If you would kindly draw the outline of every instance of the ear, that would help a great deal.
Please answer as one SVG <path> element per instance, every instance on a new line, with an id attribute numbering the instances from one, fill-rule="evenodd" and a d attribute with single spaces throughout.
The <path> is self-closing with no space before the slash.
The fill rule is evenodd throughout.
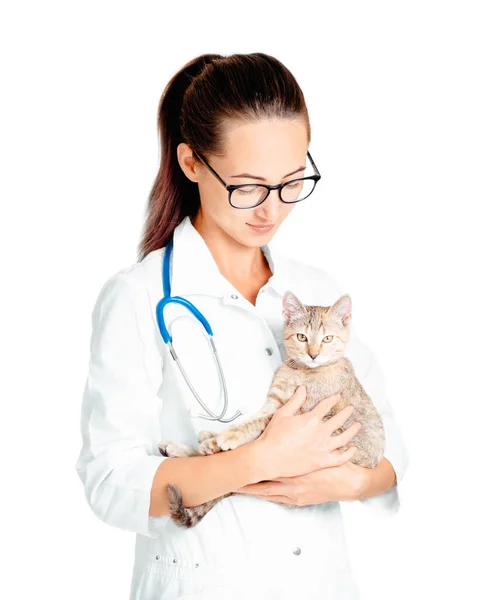
<path id="1" fill-rule="evenodd" d="M 282 309 L 282 313 L 284 318 L 286 322 L 293 320 L 294 318 L 302 313 L 306 312 L 305 306 L 304 306 L 292 291 L 286 291 L 283 297 Z"/>
<path id="2" fill-rule="evenodd" d="M 327 312 L 328 316 L 334 319 L 340 324 L 345 327 L 347 326 L 351 318 L 352 314 L 352 305 L 350 296 L 346 294 L 340 297 L 331 307 L 328 313 Z"/>

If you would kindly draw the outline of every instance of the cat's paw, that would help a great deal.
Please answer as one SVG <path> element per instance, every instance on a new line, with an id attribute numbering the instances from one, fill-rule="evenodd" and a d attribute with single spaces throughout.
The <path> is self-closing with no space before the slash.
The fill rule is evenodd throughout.
<path id="1" fill-rule="evenodd" d="M 205 455 L 209 455 L 217 453 L 221 451 L 219 445 L 217 444 L 216 437 L 212 437 L 204 440 L 199 444 L 199 450 L 201 454 Z"/>
<path id="2" fill-rule="evenodd" d="M 216 441 L 220 449 L 224 451 L 231 450 L 236 448 L 245 443 L 243 433 L 237 430 L 229 429 L 219 434 L 216 438 Z"/>
<path id="3" fill-rule="evenodd" d="M 217 434 L 218 433 L 204 430 L 199 432 L 198 439 L 199 444 L 210 438 L 213 438 L 217 436 Z"/>
<path id="4" fill-rule="evenodd" d="M 158 448 L 161 455 L 167 457 L 184 457 L 195 456 L 200 455 L 199 451 L 195 449 L 190 446 L 184 444 L 169 442 L 161 442 L 158 444 Z"/>
<path id="5" fill-rule="evenodd" d="M 171 456 L 170 451 L 172 448 L 170 447 L 174 445 L 169 442 L 159 442 L 158 447 L 159 451 L 162 456 L 169 457 Z"/>

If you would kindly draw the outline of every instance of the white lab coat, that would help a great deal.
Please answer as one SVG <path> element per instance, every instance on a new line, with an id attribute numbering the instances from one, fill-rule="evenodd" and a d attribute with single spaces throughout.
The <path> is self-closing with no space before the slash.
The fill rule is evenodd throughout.
<path id="1" fill-rule="evenodd" d="M 159 455 L 157 443 L 166 439 L 197 446 L 198 432 L 203 429 L 222 430 L 228 425 L 192 416 L 202 410 L 188 388 L 159 333 L 155 311 L 162 294 L 161 268 L 164 248 L 151 252 L 145 259 L 115 273 L 104 283 L 93 310 L 90 364 L 82 404 L 81 424 L 83 444 L 76 465 L 90 509 L 105 523 L 137 534 L 130 600 L 163 600 L 310 599 L 355 600 L 359 597 L 350 566 L 339 502 L 331 502 L 294 509 L 249 495 L 237 494 L 220 502 L 192 529 L 179 528 L 168 516 L 149 517 L 150 490 L 156 469 L 167 458 Z M 183 296 L 193 302 L 210 322 L 226 379 L 229 399 L 228 417 L 238 409 L 243 413 L 234 423 L 246 419 L 264 403 L 274 372 L 286 357 L 281 310 L 282 295 L 289 288 L 306 304 L 330 305 L 345 292 L 326 271 L 301 263 L 262 246 L 274 276 L 260 289 L 255 307 L 221 275 L 205 242 L 187 216 L 175 230 L 171 272 L 171 294 Z M 383 419 L 386 435 L 385 457 L 393 464 L 399 484 L 381 495 L 360 501 L 381 513 L 394 514 L 399 508 L 398 488 L 410 460 L 386 395 L 382 373 L 370 349 L 357 338 L 352 324 L 346 352 L 364 389 L 370 394 Z M 182 363 L 201 398 L 218 412 L 224 404 L 215 364 L 199 324 L 187 309 L 171 303 L 165 310 L 166 323 Z"/>

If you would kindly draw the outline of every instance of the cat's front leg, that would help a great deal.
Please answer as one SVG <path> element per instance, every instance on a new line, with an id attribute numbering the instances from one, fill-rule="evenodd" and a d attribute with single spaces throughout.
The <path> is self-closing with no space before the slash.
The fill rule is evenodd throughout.
<path id="1" fill-rule="evenodd" d="M 231 426 L 217 436 L 215 440 L 219 448 L 224 451 L 234 449 L 248 442 L 253 441 L 259 437 L 266 427 L 271 419 L 274 413 L 269 413 L 260 411 L 249 421 Z"/>
<path id="2" fill-rule="evenodd" d="M 266 401 L 262 408 L 249 420 L 230 427 L 217 436 L 216 441 L 220 449 L 224 451 L 234 449 L 244 444 L 257 439 L 265 429 L 275 412 L 285 403 L 285 399 L 281 399 L 284 395 L 280 386 L 279 387 L 274 380 Z"/>
<path id="3" fill-rule="evenodd" d="M 204 430 L 201 430 L 198 435 L 198 442 L 200 443 L 206 440 L 206 439 L 213 438 L 217 436 L 217 432 Z"/>
<path id="4" fill-rule="evenodd" d="M 202 455 L 209 455 L 217 453 L 221 451 L 219 447 L 216 442 L 217 432 L 203 430 L 199 432 L 198 438 L 199 444 L 199 450 Z"/>
<path id="5" fill-rule="evenodd" d="M 262 434 L 271 419 L 272 415 L 263 415 L 257 417 L 246 423 L 241 423 L 238 425 L 233 425 L 218 435 L 215 440 L 218 446 L 222 450 L 232 450 L 256 439 Z"/>
<path id="6" fill-rule="evenodd" d="M 162 456 L 171 457 L 180 457 L 199 456 L 203 454 L 200 451 L 190 446 L 183 444 L 171 442 L 159 442 L 158 447 L 159 451 Z"/>
<path id="7" fill-rule="evenodd" d="M 202 441 L 199 445 L 199 450 L 202 455 L 209 455 L 217 453 L 221 451 L 221 449 L 216 440 L 218 439 L 215 437 L 211 437 Z"/>

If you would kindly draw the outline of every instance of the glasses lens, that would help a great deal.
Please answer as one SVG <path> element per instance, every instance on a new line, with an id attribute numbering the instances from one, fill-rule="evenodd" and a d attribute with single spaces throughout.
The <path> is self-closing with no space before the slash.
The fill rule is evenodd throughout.
<path id="1" fill-rule="evenodd" d="M 290 182 L 281 189 L 281 196 L 284 202 L 288 202 L 288 203 L 300 201 L 308 197 L 314 190 L 316 182 L 312 179 L 298 179 Z"/>
<path id="2" fill-rule="evenodd" d="M 257 205 L 267 193 L 268 190 L 264 187 L 256 184 L 248 184 L 232 191 L 231 200 L 232 205 L 238 208 L 248 208 Z"/>

